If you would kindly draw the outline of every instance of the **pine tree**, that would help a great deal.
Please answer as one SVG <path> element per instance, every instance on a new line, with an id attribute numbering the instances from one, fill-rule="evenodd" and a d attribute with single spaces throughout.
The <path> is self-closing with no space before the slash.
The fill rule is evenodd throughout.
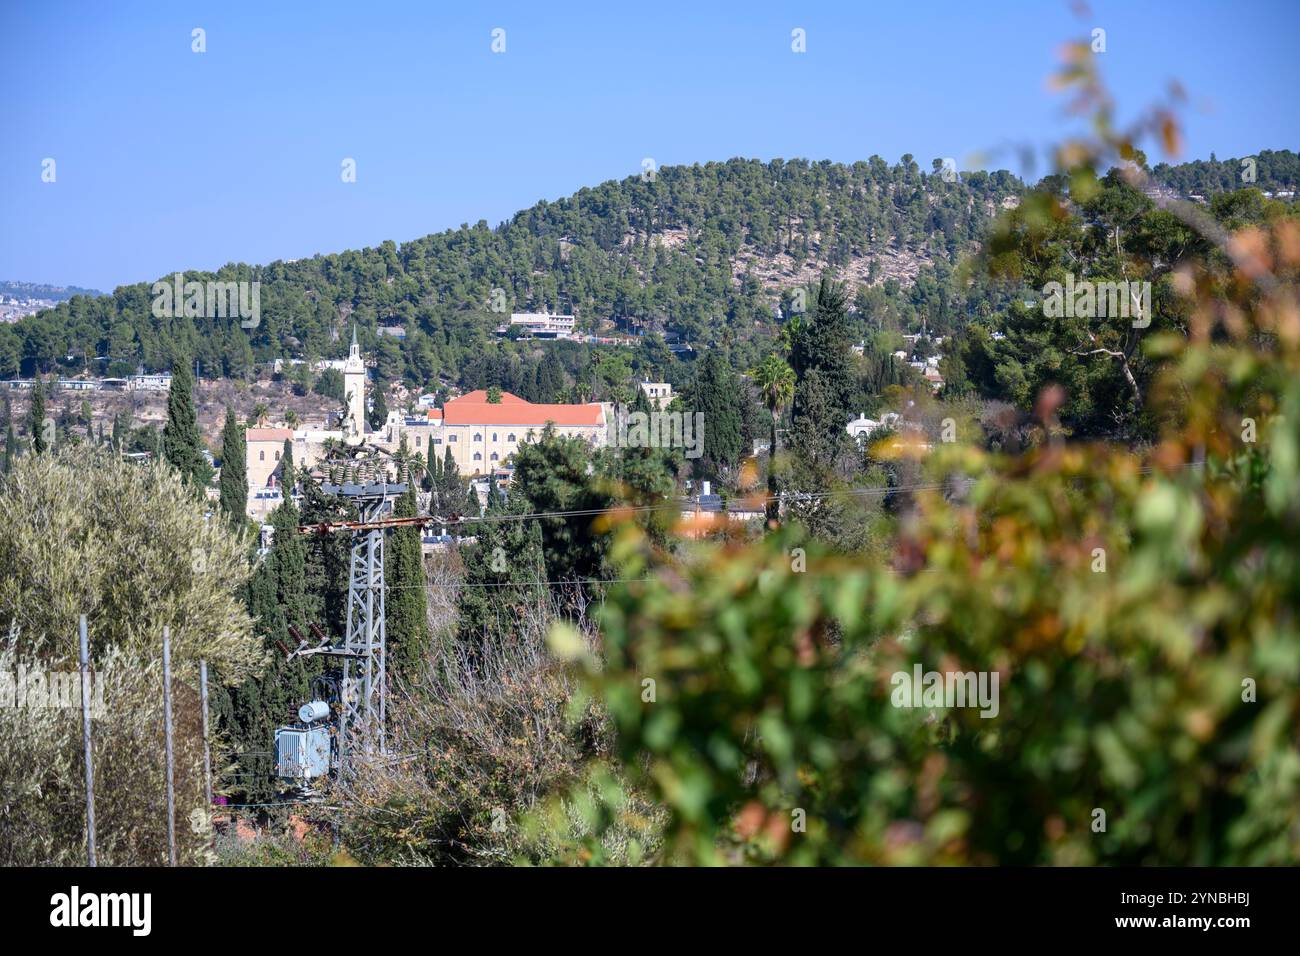
<path id="1" fill-rule="evenodd" d="M 37 454 L 43 453 L 49 449 L 49 442 L 45 427 L 46 415 L 46 400 L 44 382 L 38 375 L 33 390 L 29 412 L 29 433 L 31 437 L 32 449 Z"/>
<path id="2" fill-rule="evenodd" d="M 244 428 L 238 424 L 233 411 L 228 406 L 222 432 L 222 465 L 219 483 L 221 509 L 228 515 L 233 526 L 240 526 L 246 522 L 248 488 L 247 484 L 246 435 Z M 117 420 L 114 424 L 114 441 L 117 441 Z"/>
<path id="3" fill-rule="evenodd" d="M 162 446 L 164 459 L 178 470 L 184 479 L 197 489 L 202 489 L 209 477 L 207 465 L 202 454 L 202 445 L 193 398 L 193 377 L 186 362 L 178 362 L 173 372 L 167 406 L 168 418 L 163 431 Z"/>
<path id="4" fill-rule="evenodd" d="M 465 511 L 464 513 L 466 517 L 479 517 L 484 513 L 477 493 L 471 484 L 468 490 L 465 501 Z"/>
<path id="5" fill-rule="evenodd" d="M 404 527 L 391 532 L 386 549 L 386 635 L 389 673 L 409 679 L 416 677 L 431 643 L 432 637 L 427 618 L 426 582 L 424 569 L 420 530 L 415 527 Z M 411 517 L 417 514 L 416 492 L 412 486 L 395 502 L 394 517 Z"/>

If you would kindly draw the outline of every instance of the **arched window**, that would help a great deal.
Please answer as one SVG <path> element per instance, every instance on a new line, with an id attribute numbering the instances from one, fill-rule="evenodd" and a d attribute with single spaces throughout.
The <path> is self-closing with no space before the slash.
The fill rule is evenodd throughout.
<path id="1" fill-rule="evenodd" d="M 275 453 L 275 460 L 279 462 L 281 455 L 281 453 L 278 449 Z"/>
<path id="2" fill-rule="evenodd" d="M 490 455 L 490 460 L 494 462 L 499 460 L 499 455 L 495 452 Z"/>
<path id="3" fill-rule="evenodd" d="M 510 433 L 507 440 L 511 443 L 516 443 L 516 436 L 514 433 Z"/>
<path id="4" fill-rule="evenodd" d="M 496 433 L 492 433 L 492 441 L 495 442 L 498 440 L 498 434 Z"/>
<path id="5" fill-rule="evenodd" d="M 473 456 L 473 460 L 478 461 L 482 461 L 482 454 L 479 452 L 475 452 Z"/>
<path id="6" fill-rule="evenodd" d="M 265 450 L 259 450 L 259 461 L 265 461 Z"/>
<path id="7" fill-rule="evenodd" d="M 482 442 L 482 433 L 477 433 L 473 436 L 473 440 L 477 442 Z"/>
<path id="8" fill-rule="evenodd" d="M 458 435 L 453 433 L 448 436 L 448 442 L 458 442 Z"/>

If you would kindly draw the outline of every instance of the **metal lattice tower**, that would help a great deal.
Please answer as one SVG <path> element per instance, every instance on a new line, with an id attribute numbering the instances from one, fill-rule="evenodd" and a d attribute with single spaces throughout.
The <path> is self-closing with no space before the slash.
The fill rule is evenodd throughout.
<path id="1" fill-rule="evenodd" d="M 347 605 L 346 632 L 340 654 L 344 659 L 338 746 L 340 768 L 345 770 L 351 757 L 386 753 L 386 639 L 385 616 L 385 529 L 373 528 L 353 530 Z M 391 508 L 391 500 L 407 491 L 407 485 L 387 482 L 387 476 L 362 468 L 352 475 L 358 482 L 322 486 L 323 493 L 340 495 L 354 501 L 361 525 L 381 520 Z"/>

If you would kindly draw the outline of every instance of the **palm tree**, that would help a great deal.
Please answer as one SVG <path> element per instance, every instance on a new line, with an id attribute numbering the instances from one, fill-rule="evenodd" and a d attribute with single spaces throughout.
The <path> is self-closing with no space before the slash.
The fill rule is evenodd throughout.
<path id="1" fill-rule="evenodd" d="M 291 428 L 295 426 L 298 420 L 296 412 L 292 408 L 285 410 L 284 420 Z"/>
<path id="2" fill-rule="evenodd" d="M 264 403 L 257 403 L 252 410 L 252 419 L 257 423 L 258 427 L 264 426 L 266 418 L 269 413 L 269 407 Z"/>
<path id="3" fill-rule="evenodd" d="M 767 520 L 774 523 L 778 517 L 778 509 L 775 467 L 778 440 L 777 427 L 780 411 L 789 404 L 793 397 L 797 379 L 794 371 L 778 354 L 772 353 L 749 373 L 757 386 L 762 400 L 771 414 L 771 428 L 769 454 Z"/>

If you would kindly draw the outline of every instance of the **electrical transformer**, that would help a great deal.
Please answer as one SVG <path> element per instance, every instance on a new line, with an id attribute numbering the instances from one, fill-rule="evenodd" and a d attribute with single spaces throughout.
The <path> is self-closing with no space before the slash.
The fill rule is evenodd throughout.
<path id="1" fill-rule="evenodd" d="M 280 778 L 292 780 L 310 780 L 327 775 L 330 767 L 331 739 L 327 727 L 310 727 L 304 728 L 284 727 L 277 729 L 275 737 L 277 774 Z"/>

